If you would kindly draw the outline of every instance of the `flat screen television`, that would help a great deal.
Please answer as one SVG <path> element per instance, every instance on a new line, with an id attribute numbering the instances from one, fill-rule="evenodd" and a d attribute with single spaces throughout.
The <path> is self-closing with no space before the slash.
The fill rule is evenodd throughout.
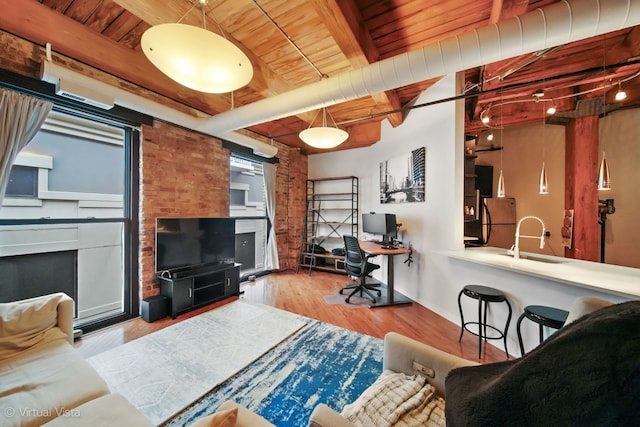
<path id="1" fill-rule="evenodd" d="M 397 233 L 396 218 L 395 214 L 375 213 L 364 213 L 362 216 L 362 228 L 363 232 L 382 236 L 382 243 L 389 243 L 393 238 L 397 238 Z"/>
<path id="2" fill-rule="evenodd" d="M 156 248 L 155 252 L 156 272 L 160 272 L 183 267 L 193 267 L 210 264 L 232 263 L 235 258 L 235 219 L 231 218 L 156 218 Z"/>

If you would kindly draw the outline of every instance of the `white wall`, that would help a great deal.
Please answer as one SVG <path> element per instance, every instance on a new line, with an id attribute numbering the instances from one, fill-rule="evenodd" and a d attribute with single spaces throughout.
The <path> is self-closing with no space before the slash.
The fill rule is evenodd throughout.
<path id="1" fill-rule="evenodd" d="M 411 111 L 404 123 L 396 129 L 383 122 L 381 141 L 370 147 L 309 156 L 309 178 L 320 178 L 351 175 L 360 177 L 360 212 L 368 211 L 395 213 L 402 224 L 400 240 L 413 245 L 415 263 L 408 268 L 401 257 L 395 257 L 395 284 L 397 290 L 456 324 L 460 323 L 457 301 L 458 294 L 465 284 L 480 284 L 495 287 L 505 292 L 513 307 L 514 312 L 509 330 L 509 342 L 510 354 L 518 356 L 515 323 L 525 305 L 538 304 L 568 309 L 576 298 L 583 295 L 592 295 L 619 302 L 621 298 L 559 283 L 451 259 L 443 252 L 463 249 L 463 205 L 464 105 L 461 101 L 436 104 Z M 380 205 L 379 200 L 379 162 L 385 159 L 407 154 L 414 148 L 426 146 L 426 201 L 422 203 L 392 204 Z M 448 75 L 417 99 L 417 104 L 450 97 L 460 93 L 461 81 Z M 506 315 L 506 305 L 492 304 L 488 321 L 503 326 Z M 525 323 L 522 328 L 527 349 L 537 342 L 537 330 L 531 322 Z M 477 310 L 476 300 L 464 301 L 464 312 L 473 317 Z M 386 273 L 383 267 L 376 276 L 384 280 Z M 491 342 L 501 348 L 501 342 Z"/>
<path id="2" fill-rule="evenodd" d="M 309 179 L 352 175 L 359 176 L 360 212 L 394 213 L 402 225 L 398 238 L 406 244 L 411 244 L 415 250 L 413 256 L 414 262 L 408 269 L 403 262 L 406 258 L 402 256 L 395 256 L 395 277 L 396 289 L 415 300 L 427 305 L 431 296 L 443 292 L 440 284 L 429 280 L 428 270 L 432 269 L 428 252 L 434 249 L 453 249 L 462 247 L 462 209 L 456 208 L 462 201 L 462 151 L 463 129 L 456 130 L 456 115 L 462 112 L 463 104 L 457 112 L 454 101 L 412 110 L 402 126 L 393 129 L 387 121 L 383 122 L 381 141 L 371 147 L 314 155 L 309 158 Z M 409 155 L 411 151 L 420 147 L 426 147 L 426 168 L 425 203 L 381 204 L 379 194 L 379 175 L 380 162 L 392 158 Z M 417 104 L 455 96 L 455 77 L 449 76 L 440 81 L 418 99 Z M 386 276 L 385 260 L 374 260 L 383 267 L 376 276 L 384 280 Z"/>

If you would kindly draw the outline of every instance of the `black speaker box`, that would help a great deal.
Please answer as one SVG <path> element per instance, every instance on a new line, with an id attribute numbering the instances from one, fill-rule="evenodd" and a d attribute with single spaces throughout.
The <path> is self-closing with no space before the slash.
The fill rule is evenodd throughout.
<path id="1" fill-rule="evenodd" d="M 141 306 L 141 318 L 147 322 L 153 322 L 157 320 L 161 319 L 167 316 L 168 310 L 168 297 L 159 295 L 143 299 Z"/>

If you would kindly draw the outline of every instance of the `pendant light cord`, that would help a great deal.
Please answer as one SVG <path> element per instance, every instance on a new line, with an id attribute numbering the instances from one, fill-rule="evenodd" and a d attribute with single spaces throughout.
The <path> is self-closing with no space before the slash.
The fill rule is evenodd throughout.
<path id="1" fill-rule="evenodd" d="M 500 162 L 501 174 L 503 170 L 503 153 L 504 149 L 503 144 L 503 132 L 504 128 L 503 115 L 503 106 L 501 103 L 500 112 L 500 148 L 501 146 L 500 155 Z M 501 102 L 502 100 L 502 92 L 501 90 L 500 94 Z"/>
<path id="2" fill-rule="evenodd" d="M 542 133 L 542 155 L 543 167 L 544 169 L 545 157 L 545 138 L 546 120 L 545 113 L 546 115 L 546 110 L 543 103 L 540 105 L 542 106 L 541 110 L 543 122 Z M 542 59 L 543 79 L 543 91 L 546 91 L 546 55 L 543 55 L 541 61 Z"/>
<path id="3" fill-rule="evenodd" d="M 604 88 L 603 89 L 602 102 L 603 110 L 602 119 L 606 118 L 606 95 L 607 89 L 604 85 L 606 81 L 606 35 L 603 35 L 603 84 Z M 603 158 L 604 158 L 605 146 L 606 141 L 604 137 L 602 143 Z"/>
<path id="4" fill-rule="evenodd" d="M 319 75 L 321 79 L 327 77 L 326 75 L 321 72 L 293 41 L 284 31 L 269 15 L 258 3 L 257 0 L 253 0 L 253 3 L 256 7 L 276 29 L 285 39 L 296 51 L 315 71 Z"/>
<path id="5" fill-rule="evenodd" d="M 176 23 L 180 23 L 196 6 L 198 4 L 192 4 L 190 8 L 180 17 Z"/>

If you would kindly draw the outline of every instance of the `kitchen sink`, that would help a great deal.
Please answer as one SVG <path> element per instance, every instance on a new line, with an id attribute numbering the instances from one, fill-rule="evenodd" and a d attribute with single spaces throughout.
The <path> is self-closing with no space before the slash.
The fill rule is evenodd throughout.
<path id="1" fill-rule="evenodd" d="M 547 258 L 534 256 L 530 255 L 525 255 L 521 254 L 519 259 L 525 259 L 527 260 L 541 262 L 551 264 L 560 264 L 565 263 L 565 261 Z M 502 255 L 514 258 L 512 254 L 504 253 L 500 255 Z"/>

